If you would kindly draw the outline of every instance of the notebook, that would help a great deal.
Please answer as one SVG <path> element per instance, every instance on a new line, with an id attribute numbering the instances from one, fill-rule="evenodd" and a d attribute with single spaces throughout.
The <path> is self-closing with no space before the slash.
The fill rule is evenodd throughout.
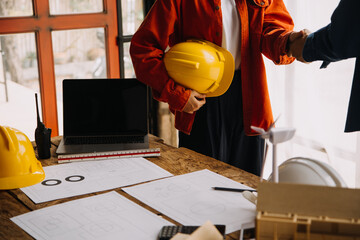
<path id="1" fill-rule="evenodd" d="M 148 89 L 146 85 L 134 78 L 129 79 L 67 79 L 63 80 L 63 137 L 56 152 L 58 154 L 94 153 L 97 152 L 118 151 L 149 148 L 148 131 Z"/>

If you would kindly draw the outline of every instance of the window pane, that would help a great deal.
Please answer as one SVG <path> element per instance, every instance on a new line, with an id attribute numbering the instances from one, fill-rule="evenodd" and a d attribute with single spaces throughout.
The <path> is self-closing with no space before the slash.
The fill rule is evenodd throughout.
<path id="1" fill-rule="evenodd" d="M 143 9 L 143 0 L 123 0 L 121 1 L 122 7 L 122 13 L 123 31 L 123 35 L 131 35 L 135 33 L 135 32 L 142 22 L 144 18 Z"/>
<path id="2" fill-rule="evenodd" d="M 343 61 L 331 64 L 328 68 L 319 71 L 320 61 L 307 65 L 296 63 L 293 64 L 294 70 L 294 95 L 294 114 L 293 118 L 297 129 L 297 134 L 305 138 L 315 140 L 329 147 L 335 147 L 352 153 L 356 153 L 357 143 L 355 134 L 348 133 L 344 133 L 347 110 L 354 70 L 355 63 L 354 59 Z M 288 9 L 298 26 L 305 26 L 313 31 L 329 24 L 331 16 L 339 1 L 335 0 L 299 1 L 294 1 L 288 0 Z"/>
<path id="3" fill-rule="evenodd" d="M 29 16 L 33 15 L 32 2 L 32 0 L 1 0 L 0 3 L 0 17 L 10 17 L 25 16 Z"/>
<path id="4" fill-rule="evenodd" d="M 105 37 L 103 28 L 92 28 L 90 29 L 71 30 L 61 31 L 56 31 L 52 32 L 56 83 L 57 101 L 59 125 L 59 134 L 63 135 L 62 120 L 62 80 L 72 78 L 107 78 L 106 70 L 107 68 L 106 62 L 104 38 Z"/>
<path id="5" fill-rule="evenodd" d="M 51 15 L 65 14 L 88 13 L 101 12 L 103 11 L 103 0 L 49 0 L 50 10 Z"/>
<path id="6" fill-rule="evenodd" d="M 128 43 L 124 43 L 124 64 L 125 74 L 125 78 L 135 78 L 135 74 L 132 63 L 129 51 L 130 43 L 131 42 L 126 42 Z"/>
<path id="7" fill-rule="evenodd" d="M 281 117 L 277 125 L 284 119 L 285 127 L 291 126 L 296 128 L 296 137 L 289 141 L 294 143 L 282 153 L 287 154 L 287 158 L 279 158 L 280 161 L 295 156 L 304 156 L 327 162 L 341 175 L 349 187 L 353 187 L 355 183 L 356 160 L 360 159 L 359 150 L 358 133 L 344 133 L 347 110 L 354 70 L 355 61 L 352 59 L 331 64 L 325 69 L 320 70 L 321 61 L 317 61 L 310 64 L 303 64 L 297 61 L 288 66 L 283 66 L 284 70 L 282 78 L 279 72 L 281 67 L 275 65 L 270 61 L 266 69 L 270 87 L 273 93 L 272 100 L 274 108 L 278 108 Z M 319 0 L 315 1 L 309 0 L 300 1 L 284 0 L 285 4 L 296 24 L 297 31 L 305 27 L 314 31 L 328 24 L 332 13 L 338 4 L 339 0 Z M 278 88 L 279 79 L 284 83 L 282 88 Z"/>
<path id="8" fill-rule="evenodd" d="M 0 60 L 0 125 L 6 125 L 17 129 L 23 132 L 28 136 L 30 140 L 34 140 L 34 133 L 36 126 L 35 92 L 39 92 L 39 83 L 35 37 L 33 33 L 28 33 L 24 34 L 18 34 L 0 35 L 0 50 L 1 48 Z M 40 95 L 38 95 L 39 107 L 41 106 Z"/>

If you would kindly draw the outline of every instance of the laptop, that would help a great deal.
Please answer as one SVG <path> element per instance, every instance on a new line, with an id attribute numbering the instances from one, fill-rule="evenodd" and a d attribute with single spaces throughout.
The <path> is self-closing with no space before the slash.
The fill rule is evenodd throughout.
<path id="1" fill-rule="evenodd" d="M 63 80 L 63 137 L 56 152 L 58 154 L 94 153 L 98 152 L 119 151 L 141 149 L 149 149 L 148 130 L 149 117 L 148 102 L 148 87 L 133 77 L 128 79 L 67 79 Z"/>

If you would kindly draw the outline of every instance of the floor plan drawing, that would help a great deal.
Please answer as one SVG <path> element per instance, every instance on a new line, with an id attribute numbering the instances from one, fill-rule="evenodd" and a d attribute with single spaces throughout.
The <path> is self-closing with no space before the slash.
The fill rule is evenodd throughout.
<path id="1" fill-rule="evenodd" d="M 155 239 L 163 225 L 173 225 L 173 224 L 143 208 L 122 196 L 114 191 L 111 192 L 68 202 L 37 210 L 11 218 L 12 221 L 22 228 L 36 239 L 44 240 L 51 239 L 55 240 L 60 239 L 84 240 L 103 239 L 123 239 L 140 240 Z"/>
<path id="2" fill-rule="evenodd" d="M 249 188 L 244 185 L 206 169 L 199 171 L 141 184 L 133 187 L 121 188 L 126 192 L 134 197 L 167 216 L 184 225 L 202 225 L 208 220 L 215 224 L 222 224 L 226 225 L 226 234 L 240 229 L 243 224 L 254 223 L 255 219 L 256 209 L 255 205 L 243 197 L 241 193 L 237 192 L 215 191 L 211 188 L 216 186 L 238 188 Z"/>
<path id="3" fill-rule="evenodd" d="M 173 175 L 142 157 L 138 158 L 124 158 L 82 162 L 77 162 L 61 164 L 52 166 L 44 167 L 46 177 L 42 182 L 32 186 L 26 187 L 21 189 L 33 202 L 38 203 L 74 196 L 95 192 L 102 191 L 135 184 L 151 180 L 172 176 Z"/>

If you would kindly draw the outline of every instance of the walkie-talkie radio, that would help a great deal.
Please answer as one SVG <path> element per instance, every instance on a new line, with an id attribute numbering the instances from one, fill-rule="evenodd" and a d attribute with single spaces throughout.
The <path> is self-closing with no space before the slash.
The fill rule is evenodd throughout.
<path id="1" fill-rule="evenodd" d="M 50 158 L 50 154 L 51 142 L 50 137 L 51 139 L 51 129 L 45 127 L 44 123 L 40 122 L 40 118 L 38 106 L 37 93 L 35 93 L 35 97 L 37 114 L 37 127 L 35 131 L 35 140 L 37 148 L 38 154 L 38 159 L 46 159 Z"/>

